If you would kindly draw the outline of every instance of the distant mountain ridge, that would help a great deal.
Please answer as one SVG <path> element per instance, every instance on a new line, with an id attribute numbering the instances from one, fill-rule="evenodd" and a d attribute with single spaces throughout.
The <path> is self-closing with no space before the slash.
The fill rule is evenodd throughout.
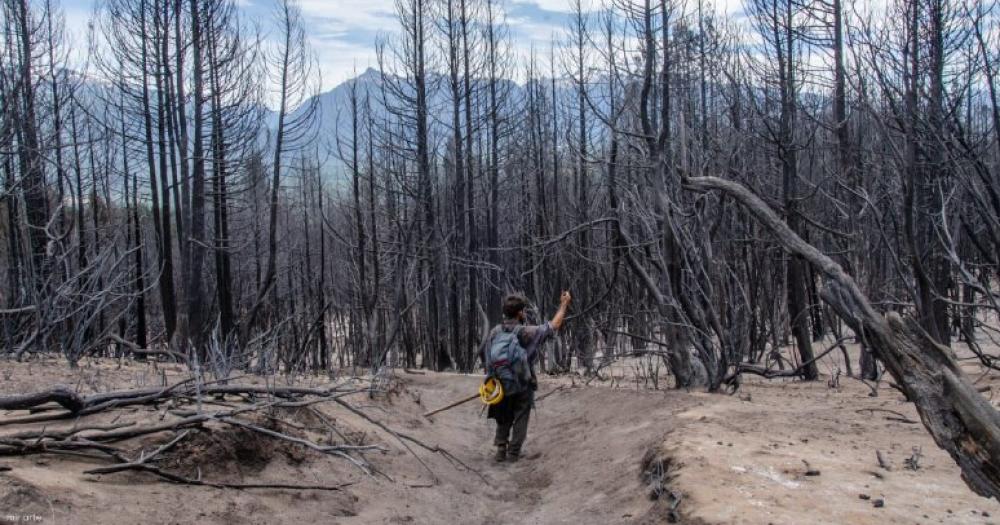
<path id="1" fill-rule="evenodd" d="M 318 112 L 317 136 L 321 143 L 336 144 L 337 136 L 348 140 L 352 131 L 351 120 L 351 88 L 356 86 L 359 106 L 363 106 L 366 92 L 370 98 L 371 106 L 376 118 L 384 117 L 385 108 L 381 107 L 382 103 L 382 84 L 383 80 L 381 72 L 373 68 L 369 68 L 355 77 L 347 80 L 327 91 L 315 96 Z M 429 77 L 428 104 L 432 134 L 438 134 L 451 128 L 451 95 L 448 86 L 449 76 L 439 73 L 431 73 Z M 515 111 L 527 97 L 527 87 L 509 79 L 500 79 L 507 94 L 507 109 Z M 573 81 L 559 78 L 556 82 L 556 95 L 562 108 L 569 103 L 576 104 L 576 85 Z M 473 91 L 481 91 L 485 97 L 486 79 L 478 78 L 473 81 Z M 551 96 L 551 79 L 544 78 L 539 80 L 545 84 L 546 97 Z M 296 111 L 301 111 L 309 105 L 306 103 Z"/>

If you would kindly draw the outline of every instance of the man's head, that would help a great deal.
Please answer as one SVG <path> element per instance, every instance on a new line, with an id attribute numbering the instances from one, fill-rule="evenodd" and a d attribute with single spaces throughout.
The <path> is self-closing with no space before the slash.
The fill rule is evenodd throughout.
<path id="1" fill-rule="evenodd" d="M 505 319 L 511 319 L 520 321 L 524 319 L 524 311 L 527 305 L 527 299 L 521 294 L 514 293 L 509 295 L 504 299 L 503 308 L 503 314 Z"/>

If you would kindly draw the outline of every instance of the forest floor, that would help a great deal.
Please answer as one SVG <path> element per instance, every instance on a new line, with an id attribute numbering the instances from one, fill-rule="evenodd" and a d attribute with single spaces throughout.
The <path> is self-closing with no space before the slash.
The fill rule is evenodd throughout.
<path id="1" fill-rule="evenodd" d="M 381 444 L 389 451 L 367 455 L 381 475 L 368 476 L 343 459 L 303 450 L 219 425 L 183 443 L 160 466 L 206 480 L 251 483 L 354 483 L 338 491 L 256 489 L 240 490 L 173 485 L 146 473 L 82 474 L 96 462 L 71 456 L 0 457 L 0 523 L 208 523 L 231 524 L 319 523 L 603 524 L 680 522 L 689 524 L 934 523 L 1000 524 L 1000 503 L 974 495 L 963 483 L 955 463 L 935 446 L 910 405 L 883 381 L 875 398 L 866 384 L 841 376 L 839 385 L 831 385 L 828 376 L 814 383 L 748 378 L 735 396 L 662 390 L 670 381 L 660 376 L 658 391 L 637 377 L 634 361 L 606 368 L 604 378 L 585 384 L 577 377 L 543 377 L 522 462 L 497 464 L 492 461 L 492 421 L 486 420 L 477 401 L 426 419 L 420 414 L 474 393 L 479 377 L 445 373 L 408 373 L 398 370 L 386 396 L 352 395 L 350 403 L 386 426 L 447 450 L 457 461 L 401 441 L 333 402 L 316 405 L 348 441 Z M 87 393 L 172 383 L 186 374 L 180 366 L 94 361 L 72 371 L 56 361 L 0 364 L 0 394 L 36 391 L 58 382 Z M 164 408 L 138 406 L 89 417 L 96 422 L 154 421 L 163 416 Z M 304 431 L 320 427 L 317 421 L 303 412 L 281 414 Z M 1000 390 L 1000 375 L 973 376 L 989 395 Z M 330 378 L 298 378 L 299 385 L 323 386 Z M 24 429 L 20 426 L 0 426 L 0 436 Z M 820 368 L 829 374 L 837 364 L 831 356 Z M 129 444 L 136 450 L 153 446 L 140 438 Z M 51 424 L 52 431 L 73 423 Z M 880 467 L 877 450 L 889 468 Z"/>

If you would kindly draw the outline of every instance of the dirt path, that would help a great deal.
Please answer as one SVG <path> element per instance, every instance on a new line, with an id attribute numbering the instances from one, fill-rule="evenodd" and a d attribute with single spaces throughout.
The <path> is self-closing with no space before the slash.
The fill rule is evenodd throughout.
<path id="1" fill-rule="evenodd" d="M 643 459 L 651 449 L 659 450 L 677 421 L 676 413 L 701 403 L 691 396 L 676 393 L 570 386 L 570 380 L 543 378 L 539 394 L 563 387 L 537 404 L 532 419 L 522 462 L 497 464 L 492 459 L 493 422 L 482 416 L 480 403 L 469 403 L 428 420 L 420 414 L 476 391 L 480 377 L 454 374 L 401 374 L 389 398 L 352 397 L 352 404 L 391 428 L 453 454 L 453 460 L 397 439 L 331 402 L 318 407 L 349 439 L 385 445 L 389 452 L 369 457 L 382 476 L 366 476 L 343 460 L 272 446 L 224 426 L 214 426 L 178 450 L 170 469 L 188 469 L 189 475 L 220 481 L 330 484 L 355 483 L 341 492 L 270 490 L 230 490 L 172 485 L 138 472 L 98 476 L 82 474 L 95 463 L 83 458 L 52 456 L 0 458 L 0 465 L 11 469 L 0 473 L 0 525 L 17 515 L 21 522 L 72 524 L 115 523 L 216 524 L 334 523 L 341 524 L 404 523 L 437 524 L 548 524 L 665 523 L 667 499 L 651 500 L 648 480 L 642 479 Z M 107 368 L 89 372 L 92 376 L 81 382 L 58 363 L 16 370 L 9 381 L 0 383 L 0 392 L 26 391 L 39 384 L 82 384 L 84 389 L 135 388 L 141 375 L 136 370 Z M 139 407 L 103 417 L 147 423 L 158 416 L 158 409 Z M 134 455 L 154 441 L 129 443 Z M 304 427 L 320 425 L 307 418 L 294 420 Z M 0 428 L 0 434 L 19 429 Z"/>
<path id="2" fill-rule="evenodd" d="M 228 490 L 165 484 L 141 472 L 96 476 L 81 474 L 96 464 L 88 459 L 62 456 L 0 457 L 0 496 L 0 525 L 12 522 L 56 524 L 238 524 L 259 525 L 307 523 L 362 524 L 667 524 L 674 493 L 681 496 L 679 524 L 973 524 L 1000 523 L 1000 503 L 976 496 L 963 485 L 956 464 L 933 444 L 911 406 L 885 385 L 874 398 L 861 383 L 747 382 L 737 396 L 641 390 L 604 385 L 574 386 L 569 378 L 542 378 L 540 395 L 561 388 L 538 403 L 532 419 L 522 462 L 497 464 L 492 461 L 493 422 L 482 417 L 480 403 L 472 402 L 427 420 L 421 414 L 473 393 L 480 378 L 461 374 L 400 373 L 388 396 L 353 395 L 350 402 L 368 416 L 431 447 L 447 449 L 451 458 L 395 438 L 333 402 L 316 406 L 342 435 L 335 440 L 381 444 L 388 452 L 368 456 L 380 475 L 369 477 L 344 460 L 271 444 L 215 424 L 179 449 L 169 468 L 217 481 L 329 484 L 353 483 L 341 492 L 274 490 Z M 136 365 L 67 371 L 62 364 L 7 364 L 10 376 L 0 381 L 0 393 L 31 391 L 38 386 L 64 382 L 88 391 L 138 387 L 163 377 Z M 162 416 L 162 408 L 134 407 L 89 422 L 150 422 Z M 319 421 L 296 414 L 280 414 L 302 428 L 322 428 Z M 123 444 L 133 456 L 161 439 Z M 982 376 L 979 384 L 1000 393 L 1000 377 Z M 905 468 L 914 450 L 921 452 L 917 469 Z M 892 469 L 879 468 L 873 451 L 879 450 Z M 185 373 L 178 369 L 165 372 L 170 383 Z M 307 378 L 308 385 L 319 386 L 329 379 Z M 0 435 L 23 429 L 0 426 Z M 626 377 L 627 368 L 609 373 Z M 54 431 L 73 423 L 52 424 Z"/>
<path id="3" fill-rule="evenodd" d="M 362 505 L 358 516 L 347 522 L 406 522 L 410 516 L 418 523 L 545 524 L 665 523 L 666 513 L 657 518 L 652 515 L 664 509 L 650 498 L 648 484 L 641 479 L 643 459 L 650 450 L 659 448 L 677 421 L 676 413 L 698 403 L 692 397 L 675 393 L 617 390 L 593 387 L 571 387 L 566 381 L 542 380 L 540 395 L 562 387 L 539 402 L 533 414 L 522 461 L 497 464 L 492 459 L 493 422 L 481 417 L 481 405 L 473 403 L 435 416 L 433 423 L 422 424 L 413 430 L 414 435 L 426 436 L 466 460 L 469 466 L 481 472 L 485 481 L 467 473 L 436 468 L 442 486 L 425 490 L 415 500 L 406 499 L 408 514 L 392 516 L 399 509 L 376 505 Z M 419 395 L 422 404 L 433 408 L 476 388 L 478 377 L 433 375 L 407 378 L 407 391 Z"/>
<path id="4" fill-rule="evenodd" d="M 499 505 L 498 514 L 509 512 L 509 523 L 616 523 L 651 520 L 651 510 L 660 508 L 650 502 L 648 485 L 642 479 L 643 459 L 663 442 L 676 425 L 676 412 L 691 406 L 691 399 L 684 396 L 584 388 L 559 391 L 541 402 L 531 429 L 527 460 L 498 469 L 498 482 L 516 487 L 516 497 Z"/>

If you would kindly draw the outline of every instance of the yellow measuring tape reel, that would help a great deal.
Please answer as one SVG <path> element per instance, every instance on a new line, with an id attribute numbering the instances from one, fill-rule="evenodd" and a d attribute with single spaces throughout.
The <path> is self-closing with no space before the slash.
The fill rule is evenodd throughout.
<path id="1" fill-rule="evenodd" d="M 479 394 L 482 402 L 487 405 L 494 405 L 500 403 L 504 396 L 503 388 L 501 383 L 493 377 L 488 377 L 479 388 Z"/>

